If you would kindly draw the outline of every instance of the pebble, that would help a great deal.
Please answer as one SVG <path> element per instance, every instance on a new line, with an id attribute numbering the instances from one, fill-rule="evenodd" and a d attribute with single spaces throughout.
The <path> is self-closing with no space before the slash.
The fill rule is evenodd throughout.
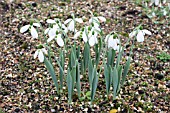
<path id="1" fill-rule="evenodd" d="M 55 111 L 55 109 L 51 109 L 51 113 L 52 111 L 54 113 Z"/>
<path id="2" fill-rule="evenodd" d="M 156 78 L 160 80 L 164 78 L 164 75 L 159 73 L 156 73 L 155 75 L 155 79 Z"/>
<path id="3" fill-rule="evenodd" d="M 170 88 L 170 80 L 166 83 L 166 87 Z"/>

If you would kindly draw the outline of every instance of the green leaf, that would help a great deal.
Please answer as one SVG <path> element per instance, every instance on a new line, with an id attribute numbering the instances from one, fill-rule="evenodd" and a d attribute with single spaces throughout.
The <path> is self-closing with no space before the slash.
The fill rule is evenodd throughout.
<path id="1" fill-rule="evenodd" d="M 130 65 L 131 58 L 129 57 L 125 65 L 123 73 L 121 85 L 123 85 L 126 78 L 126 76 L 128 72 Z"/>
<path id="2" fill-rule="evenodd" d="M 79 99 L 81 95 L 81 90 L 80 77 L 80 73 L 79 64 L 77 60 L 76 63 L 76 83 Z"/>
<path id="3" fill-rule="evenodd" d="M 96 92 L 98 81 L 98 77 L 97 73 L 96 66 L 94 66 L 93 71 L 93 80 L 92 85 L 91 98 L 91 103 L 94 99 L 94 97 Z"/>
<path id="4" fill-rule="evenodd" d="M 60 54 L 60 58 L 59 56 L 60 60 L 60 63 L 58 63 L 60 72 L 60 89 L 64 88 L 63 87 L 63 82 L 64 70 L 63 72 L 64 68 L 64 59 L 65 61 L 64 51 L 61 51 Z"/>
<path id="5" fill-rule="evenodd" d="M 71 77 L 70 70 L 68 69 L 67 75 L 67 79 L 68 93 L 69 103 L 73 102 L 72 101 L 72 94 L 73 90 L 72 92 L 73 89 L 73 85 L 72 87 L 73 83 L 72 76 Z"/>
<path id="6" fill-rule="evenodd" d="M 73 91 L 75 85 L 76 79 L 76 66 L 74 66 L 71 71 L 70 73 L 72 77 L 72 86 L 73 90 L 72 88 Z"/>
<path id="7" fill-rule="evenodd" d="M 113 98 L 115 98 L 117 93 L 118 79 L 118 74 L 116 66 L 115 66 L 113 70 L 111 68 L 111 74 L 113 78 L 113 88 L 114 86 L 113 94 Z"/>
<path id="8" fill-rule="evenodd" d="M 113 63 L 115 58 L 116 52 L 114 49 L 110 48 L 109 47 L 109 51 L 107 53 L 107 65 L 109 68 L 109 65 L 113 66 Z"/>
<path id="9" fill-rule="evenodd" d="M 59 90 L 58 86 L 57 79 L 53 66 L 50 62 L 45 56 L 44 58 L 44 64 L 45 64 L 47 69 L 49 72 L 51 76 L 57 91 L 58 93 L 59 91 L 57 90 Z"/>
<path id="10" fill-rule="evenodd" d="M 86 71 L 87 66 L 88 68 L 88 64 L 90 53 L 90 49 L 88 43 L 86 43 L 84 49 L 83 57 L 84 63 L 84 71 Z"/>
<path id="11" fill-rule="evenodd" d="M 124 50 L 124 47 L 122 47 L 122 50 L 120 51 L 117 58 L 117 61 L 116 61 L 116 67 L 118 68 L 119 65 L 122 58 L 122 55 Z M 121 47 L 120 47 L 121 48 Z"/>
<path id="12" fill-rule="evenodd" d="M 118 68 L 118 81 L 117 94 L 119 92 L 120 88 L 120 81 L 122 77 L 122 72 L 123 66 L 121 64 Z"/>
<path id="13" fill-rule="evenodd" d="M 110 76 L 108 68 L 105 62 L 104 67 L 104 73 L 106 85 L 106 90 L 108 96 L 110 89 Z"/>
<path id="14" fill-rule="evenodd" d="M 92 88 L 93 74 L 93 66 L 92 62 L 91 57 L 89 57 L 89 61 L 88 70 L 88 75 L 89 79 L 90 89 Z"/>

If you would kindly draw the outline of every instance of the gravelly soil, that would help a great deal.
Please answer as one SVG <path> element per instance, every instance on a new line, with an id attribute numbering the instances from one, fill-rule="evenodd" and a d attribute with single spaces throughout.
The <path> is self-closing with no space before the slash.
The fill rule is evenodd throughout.
<path id="1" fill-rule="evenodd" d="M 112 109 L 118 109 L 118 112 L 126 113 L 127 112 L 161 112 L 166 113 L 170 111 L 170 67 L 169 60 L 165 63 L 156 57 L 162 52 L 170 53 L 170 23 L 163 17 L 157 21 L 164 21 L 160 24 L 155 24 L 154 21 L 158 18 L 150 19 L 148 18 L 142 8 L 131 2 L 119 1 L 120 2 L 102 1 L 96 1 L 92 0 L 84 1 L 62 2 L 42 1 L 20 1 L 11 3 L 11 10 L 9 4 L 2 0 L 0 3 L 0 14 L 1 18 L 0 25 L 0 95 L 0 110 L 7 112 L 37 112 L 41 113 L 46 112 L 81 112 L 85 111 L 90 112 L 108 112 Z M 19 29 L 24 25 L 28 24 L 30 18 L 35 18 L 41 20 L 41 23 L 44 24 L 47 18 L 60 18 L 64 20 L 70 17 L 70 13 L 74 12 L 78 18 L 79 17 L 89 18 L 88 10 L 94 11 L 97 15 L 101 15 L 107 18 L 107 23 L 102 25 L 107 33 L 110 31 L 114 30 L 126 35 L 132 31 L 134 27 L 138 26 L 139 24 L 143 24 L 143 27 L 151 31 L 153 36 L 146 36 L 144 43 L 136 43 L 133 59 L 128 77 L 126 82 L 120 93 L 121 93 L 116 100 L 112 101 L 112 98 L 105 102 L 105 89 L 104 82 L 99 82 L 99 87 L 98 87 L 93 107 L 90 109 L 88 101 L 89 100 L 79 101 L 76 96 L 73 96 L 73 105 L 69 106 L 67 103 L 67 92 L 61 96 L 57 96 L 52 80 L 49 74 L 43 64 L 39 63 L 37 59 L 33 59 L 33 55 L 35 51 L 35 46 L 38 40 L 32 40 L 30 34 L 28 33 L 23 34 L 19 33 Z M 122 36 L 122 40 L 126 40 L 127 36 Z M 84 88 L 88 88 L 86 83 L 81 83 L 84 84 Z"/>

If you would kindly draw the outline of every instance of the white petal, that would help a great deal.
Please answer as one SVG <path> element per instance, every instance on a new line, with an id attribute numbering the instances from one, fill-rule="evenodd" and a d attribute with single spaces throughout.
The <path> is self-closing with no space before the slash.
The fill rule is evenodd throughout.
<path id="1" fill-rule="evenodd" d="M 98 17 L 98 18 L 101 22 L 105 22 L 106 20 L 106 18 L 101 16 Z"/>
<path id="2" fill-rule="evenodd" d="M 62 23 L 62 28 L 63 28 L 65 33 L 69 32 L 68 31 L 67 27 L 63 24 Z"/>
<path id="3" fill-rule="evenodd" d="M 53 27 L 53 29 L 59 30 L 60 28 L 58 24 L 55 24 Z"/>
<path id="4" fill-rule="evenodd" d="M 100 30 L 99 26 L 94 26 L 94 29 L 98 31 L 99 32 L 101 32 L 101 28 Z"/>
<path id="5" fill-rule="evenodd" d="M 54 38 L 56 35 L 56 30 L 54 29 L 50 29 L 48 33 L 48 34 L 50 38 Z"/>
<path id="6" fill-rule="evenodd" d="M 83 22 L 82 18 L 75 18 L 75 22 L 76 21 L 80 23 L 84 23 Z"/>
<path id="7" fill-rule="evenodd" d="M 93 22 L 95 28 L 99 28 L 99 23 L 95 22 Z"/>
<path id="8" fill-rule="evenodd" d="M 86 43 L 87 42 L 87 38 L 88 38 L 85 31 L 83 31 L 82 37 L 84 42 Z"/>
<path id="9" fill-rule="evenodd" d="M 36 30 L 32 25 L 31 28 L 31 34 L 33 38 L 38 38 L 38 34 Z"/>
<path id="10" fill-rule="evenodd" d="M 58 34 L 57 37 L 57 43 L 60 47 L 64 46 L 64 42 L 62 38 L 61 39 L 61 34 Z"/>
<path id="11" fill-rule="evenodd" d="M 82 31 L 80 31 L 76 32 L 76 34 L 74 35 L 74 39 L 76 39 L 80 36 L 81 32 Z"/>
<path id="12" fill-rule="evenodd" d="M 96 40 L 97 40 L 95 36 L 91 36 L 89 40 L 89 44 L 90 46 L 94 46 L 96 44 Z"/>
<path id="13" fill-rule="evenodd" d="M 34 52 L 34 60 L 38 55 L 39 50 L 36 50 L 35 54 Z"/>
<path id="14" fill-rule="evenodd" d="M 56 23 L 55 20 L 49 19 L 47 19 L 46 22 L 50 24 L 52 24 Z"/>
<path id="15" fill-rule="evenodd" d="M 130 38 L 134 37 L 136 35 L 136 31 L 132 31 L 129 35 Z"/>
<path id="16" fill-rule="evenodd" d="M 72 21 L 72 19 L 68 19 L 63 23 L 65 24 L 70 23 L 68 22 Z"/>
<path id="17" fill-rule="evenodd" d="M 48 54 L 47 50 L 44 48 L 40 49 L 42 50 L 44 54 Z"/>
<path id="18" fill-rule="evenodd" d="M 145 29 L 141 31 L 143 31 L 143 32 L 149 35 L 151 35 L 151 32 L 148 30 Z"/>
<path id="19" fill-rule="evenodd" d="M 108 48 L 110 48 L 110 47 L 114 49 L 115 50 L 119 49 L 118 48 L 117 43 L 117 39 L 114 39 L 110 37 L 108 40 Z"/>
<path id="20" fill-rule="evenodd" d="M 74 21 L 72 21 L 69 23 L 68 30 L 73 31 L 74 31 L 74 26 L 75 28 L 74 23 Z"/>
<path id="21" fill-rule="evenodd" d="M 156 6 L 159 5 L 159 0 L 155 0 L 155 4 Z"/>
<path id="22" fill-rule="evenodd" d="M 47 28 L 44 32 L 44 34 L 47 34 L 49 32 L 50 28 Z"/>
<path id="23" fill-rule="evenodd" d="M 33 26 L 40 27 L 40 24 L 38 23 L 33 23 Z"/>
<path id="24" fill-rule="evenodd" d="M 143 42 L 144 40 L 144 35 L 142 31 L 139 31 L 137 35 L 137 41 L 139 42 Z"/>
<path id="25" fill-rule="evenodd" d="M 92 18 L 90 18 L 89 21 L 89 23 L 92 23 Z"/>
<path id="26" fill-rule="evenodd" d="M 29 29 L 30 25 L 27 25 L 23 26 L 20 30 L 21 33 L 23 33 L 27 31 Z"/>
<path id="27" fill-rule="evenodd" d="M 44 61 L 44 56 L 42 50 L 40 50 L 38 56 L 39 61 L 42 62 Z"/>

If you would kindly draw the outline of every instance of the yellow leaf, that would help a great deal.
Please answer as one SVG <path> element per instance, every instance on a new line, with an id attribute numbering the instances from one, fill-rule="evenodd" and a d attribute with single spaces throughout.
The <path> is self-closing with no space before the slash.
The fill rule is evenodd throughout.
<path id="1" fill-rule="evenodd" d="M 109 111 L 111 112 L 109 113 L 117 113 L 117 109 L 113 109 Z"/>

